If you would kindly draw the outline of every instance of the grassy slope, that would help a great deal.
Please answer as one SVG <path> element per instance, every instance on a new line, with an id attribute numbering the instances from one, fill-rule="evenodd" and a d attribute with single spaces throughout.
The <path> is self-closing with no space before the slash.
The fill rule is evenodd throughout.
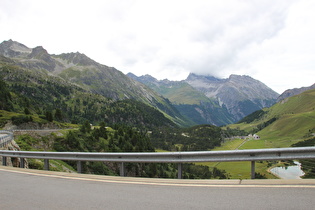
<path id="1" fill-rule="evenodd" d="M 140 95 L 144 93 L 139 93 L 137 89 L 130 89 L 131 87 L 127 80 L 127 81 L 122 78 L 129 78 L 124 76 L 119 77 L 121 80 L 116 81 L 111 78 L 107 78 L 107 74 L 103 73 L 104 69 L 99 69 L 92 67 L 84 67 L 76 66 L 65 70 L 58 75 L 61 77 L 74 82 L 82 87 L 87 90 L 91 90 L 96 92 L 102 95 L 107 96 L 113 97 L 114 95 L 118 95 L 115 98 L 117 97 L 122 99 L 126 97 L 126 92 L 129 98 L 130 97 L 142 102 L 152 107 L 155 107 L 169 119 L 175 123 L 181 126 L 190 126 L 193 122 L 188 122 L 178 113 L 174 109 L 169 103 L 166 103 L 165 99 L 156 94 L 154 94 L 153 102 L 149 102 L 146 98 Z M 117 71 L 117 72 L 113 71 L 111 75 L 120 74 L 122 73 Z M 149 92 L 146 94 L 152 94 L 151 90 L 146 90 Z M 113 77 L 114 79 L 117 77 Z"/>
<path id="2" fill-rule="evenodd" d="M 193 105 L 191 104 L 195 104 L 199 105 L 200 101 L 210 102 L 210 99 L 206 97 L 206 96 L 195 89 L 188 84 L 186 83 L 180 83 L 176 85 L 175 85 L 170 88 L 165 88 L 162 90 L 160 90 L 160 93 L 170 100 L 172 102 L 176 104 L 188 104 Z"/>
<path id="3" fill-rule="evenodd" d="M 261 138 L 261 140 L 259 140 L 254 144 L 249 142 L 241 148 L 259 148 L 282 147 L 288 147 L 294 142 L 300 141 L 304 139 L 309 135 L 311 131 L 315 129 L 315 89 L 304 92 L 304 93 L 294 96 L 286 99 L 265 110 L 266 114 L 260 119 L 254 121 L 250 123 L 245 123 L 239 124 L 229 125 L 230 128 L 240 128 L 241 130 L 245 130 L 250 131 L 258 125 L 267 121 L 276 116 L 277 120 L 263 129 L 257 133 Z M 267 142 L 265 146 L 263 142 Z M 248 146 L 248 144 L 252 144 L 252 146 Z"/>
<path id="4" fill-rule="evenodd" d="M 288 147 L 295 143 L 307 139 L 311 132 L 315 133 L 315 89 L 304 92 L 299 95 L 288 98 L 276 104 L 270 108 L 266 109 L 267 113 L 262 118 L 249 123 L 245 123 L 229 125 L 230 128 L 237 128 L 249 131 L 258 125 L 269 120 L 274 117 L 278 118 L 277 120 L 257 133 L 262 138 L 259 140 L 250 140 L 243 144 L 239 149 L 277 148 Z M 240 179 L 246 179 L 250 178 L 250 161 L 246 162 L 236 162 L 206 163 L 210 167 L 216 167 L 227 171 L 232 176 L 229 178 Z M 244 140 L 240 139 L 226 142 L 220 147 L 213 149 L 216 150 L 232 150 L 237 148 Z M 275 178 L 273 175 L 266 172 L 268 167 L 266 162 L 256 162 L 256 172 L 266 175 L 267 178 Z"/>
<path id="5" fill-rule="evenodd" d="M 250 179 L 251 177 L 251 165 L 250 161 L 242 162 L 244 161 L 240 162 L 215 162 L 203 163 L 199 163 L 197 164 L 205 165 L 209 166 L 211 168 L 216 167 L 221 170 L 225 170 L 230 176 L 231 179 Z M 224 142 L 221 146 L 214 149 L 211 151 L 228 150 L 234 150 L 238 148 L 245 140 L 241 139 L 237 139 L 233 140 Z M 266 162 L 256 162 L 256 166 L 255 164 L 256 169 L 256 173 L 264 174 L 267 178 L 277 178 L 271 174 L 267 173 L 268 167 Z M 256 142 L 256 140 L 250 140 L 252 141 L 247 141 L 245 144 L 252 142 Z"/>

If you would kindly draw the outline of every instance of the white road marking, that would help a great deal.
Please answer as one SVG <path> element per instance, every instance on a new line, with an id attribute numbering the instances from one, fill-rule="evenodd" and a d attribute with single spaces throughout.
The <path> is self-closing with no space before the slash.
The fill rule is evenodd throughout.
<path id="1" fill-rule="evenodd" d="M 181 180 L 181 183 L 167 183 L 167 181 L 172 181 L 176 182 L 178 180 L 165 180 L 161 179 L 161 180 L 157 182 L 153 182 L 149 179 L 144 181 L 143 179 L 135 180 L 138 178 L 134 178 L 131 182 L 130 177 L 122 178 L 121 176 L 120 180 L 114 177 L 106 176 L 106 179 L 101 179 L 82 177 L 76 177 L 64 175 L 38 173 L 26 171 L 9 170 L 1 168 L 0 167 L 0 171 L 4 171 L 14 173 L 26 174 L 30 175 L 46 177 L 65 179 L 77 180 L 86 181 L 101 182 L 108 183 L 131 184 L 146 185 L 165 186 L 188 187 L 202 187 L 235 188 L 315 188 L 315 185 L 307 185 L 303 184 L 299 185 L 285 184 L 281 185 L 281 184 L 228 184 L 210 184 L 187 183 L 183 183 L 186 181 Z M 192 180 L 186 180 L 189 181 L 194 181 Z"/>

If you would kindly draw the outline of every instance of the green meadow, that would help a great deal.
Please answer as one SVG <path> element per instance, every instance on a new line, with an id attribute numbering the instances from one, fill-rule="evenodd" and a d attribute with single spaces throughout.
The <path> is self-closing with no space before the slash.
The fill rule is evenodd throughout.
<path id="1" fill-rule="evenodd" d="M 315 89 L 313 89 L 283 100 L 271 107 L 263 109 L 262 114 L 257 118 L 246 117 L 248 122 L 246 122 L 225 126 L 234 129 L 244 130 L 252 134 L 256 133 L 260 136 L 260 140 L 250 140 L 246 141 L 242 139 L 229 140 L 225 142 L 219 147 L 212 149 L 217 151 L 220 150 L 251 149 L 274 148 L 280 148 L 291 147 L 291 145 L 301 141 L 303 141 L 315 135 Z M 205 164 L 210 167 L 216 167 L 229 173 L 231 179 L 246 179 L 250 178 L 250 161 L 246 162 L 232 162 L 210 163 L 198 163 L 201 164 Z M 256 162 L 256 173 L 264 174 L 266 178 L 277 178 L 268 172 L 271 165 L 275 166 L 278 162 L 269 163 L 265 161 L 260 162 Z M 258 116 L 253 113 L 253 116 Z"/>

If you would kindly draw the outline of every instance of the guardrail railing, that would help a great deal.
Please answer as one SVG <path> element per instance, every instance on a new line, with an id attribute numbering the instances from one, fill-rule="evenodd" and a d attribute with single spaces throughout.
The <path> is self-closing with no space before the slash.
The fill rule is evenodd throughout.
<path id="1" fill-rule="evenodd" d="M 50 132 L 61 130 L 59 129 L 45 129 L 41 130 L 31 129 L 20 129 L 18 130 L 0 130 L 0 148 L 4 147 L 5 146 L 9 143 L 14 139 L 14 135 L 13 132 L 43 132 L 52 131 Z"/>
<path id="2" fill-rule="evenodd" d="M 251 161 L 251 178 L 255 179 L 255 161 L 278 160 L 310 159 L 315 158 L 315 147 L 296 147 L 294 148 L 259 149 L 241 150 L 217 151 L 184 152 L 170 152 L 156 153 L 152 152 L 130 153 L 99 153 L 77 152 L 50 152 L 28 151 L 16 151 L 0 150 L 0 154 L 3 158 L 3 165 L 6 165 L 6 157 L 15 157 L 21 159 L 20 167 L 24 167 L 24 158 L 44 159 L 44 169 L 49 171 L 49 160 L 55 159 L 58 160 L 68 160 L 77 161 L 77 169 L 78 173 L 82 172 L 81 161 L 88 161 L 116 162 L 120 163 L 120 175 L 125 176 L 125 170 L 124 163 L 130 162 L 149 163 L 178 163 L 178 178 L 182 178 L 182 163 L 207 162 L 226 162 L 247 161 Z"/>
<path id="3" fill-rule="evenodd" d="M 0 130 L 0 148 L 1 148 L 5 146 L 10 142 L 13 140 L 13 133 L 9 131 L 4 130 Z"/>

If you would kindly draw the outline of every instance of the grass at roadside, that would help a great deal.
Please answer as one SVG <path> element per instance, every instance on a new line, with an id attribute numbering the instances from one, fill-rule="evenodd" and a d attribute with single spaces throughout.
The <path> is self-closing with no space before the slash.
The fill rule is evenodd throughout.
<path id="1" fill-rule="evenodd" d="M 236 139 L 234 140 L 227 140 L 223 143 L 222 144 L 220 147 L 216 147 L 211 151 L 227 150 L 234 150 L 238 148 L 244 141 L 247 141 L 243 139 Z"/>
<path id="2" fill-rule="evenodd" d="M 229 178 L 234 179 L 251 179 L 251 161 L 242 162 L 216 162 L 196 163 L 200 165 L 205 165 L 211 168 L 216 167 L 221 170 L 225 170 L 229 174 Z M 252 149 L 265 148 L 269 148 L 273 147 L 276 143 L 262 140 L 249 140 L 247 141 L 243 139 L 236 139 L 232 140 L 227 140 L 219 147 L 214 148 L 212 151 L 230 150 L 234 150 L 238 148 L 241 149 Z M 257 161 L 255 164 L 255 172 L 265 176 L 267 178 L 278 178 L 273 175 L 267 172 L 268 168 L 270 167 L 266 161 Z"/>
<path id="3" fill-rule="evenodd" d="M 72 167 L 66 163 L 60 160 L 49 160 L 49 167 L 51 171 L 56 171 L 65 172 L 76 173 L 76 170 Z M 30 168 L 35 169 L 44 170 L 44 160 L 42 159 L 28 159 L 28 163 Z"/>
<path id="4" fill-rule="evenodd" d="M 215 162 L 203 163 L 199 163 L 197 164 L 204 165 L 205 165 L 211 168 L 215 167 L 221 170 L 225 170 L 229 175 L 230 180 L 231 179 L 250 179 L 251 177 L 251 164 L 250 160 L 245 162 L 241 161 L 242 162 Z M 267 172 L 268 168 L 268 163 L 264 161 L 257 161 L 255 164 L 255 172 L 265 176 L 267 178 L 271 179 L 278 178 L 273 175 Z"/>
<path id="5" fill-rule="evenodd" d="M 293 144 L 297 142 L 301 141 L 301 139 L 293 140 L 289 140 L 286 138 L 279 138 L 275 139 L 268 139 L 252 140 L 248 141 L 238 149 L 255 149 L 272 148 L 282 148 L 289 147 Z"/>

